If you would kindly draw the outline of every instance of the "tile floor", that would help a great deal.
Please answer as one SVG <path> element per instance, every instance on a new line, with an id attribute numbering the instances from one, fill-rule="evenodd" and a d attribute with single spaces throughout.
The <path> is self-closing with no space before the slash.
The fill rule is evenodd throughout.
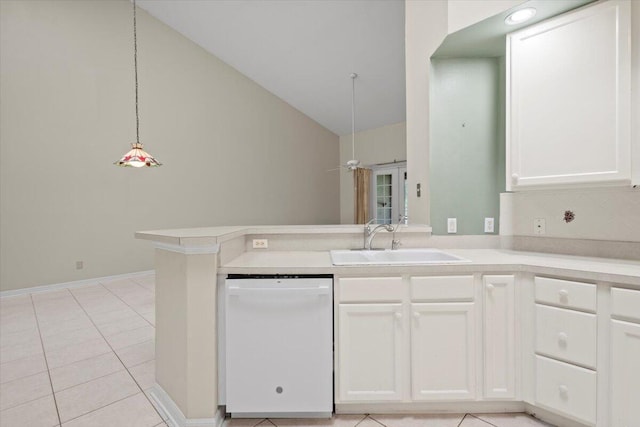
<path id="1" fill-rule="evenodd" d="M 0 426 L 5 427 L 142 427 L 168 426 L 155 409 L 147 394 L 154 382 L 155 284 L 153 275 L 110 281 L 77 288 L 0 298 Z M 356 427 L 527 427 L 549 426 L 524 414 L 500 415 L 460 415 L 417 416 L 341 415 L 329 420 L 292 420 L 288 419 L 250 420 L 233 419 L 226 422 L 226 427 Z"/>

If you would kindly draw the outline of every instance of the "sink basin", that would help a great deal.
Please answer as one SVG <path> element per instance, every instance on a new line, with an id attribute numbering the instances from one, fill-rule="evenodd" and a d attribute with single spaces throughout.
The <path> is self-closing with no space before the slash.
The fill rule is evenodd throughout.
<path id="1" fill-rule="evenodd" d="M 398 250 L 333 250 L 330 252 L 333 265 L 343 266 L 354 265 L 419 265 L 442 264 L 464 263 L 470 261 L 448 253 L 435 249 L 402 249 Z"/>

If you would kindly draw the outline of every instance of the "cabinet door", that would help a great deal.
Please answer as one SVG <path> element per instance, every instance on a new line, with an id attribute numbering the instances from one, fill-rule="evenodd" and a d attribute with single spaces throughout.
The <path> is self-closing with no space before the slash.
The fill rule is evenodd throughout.
<path id="1" fill-rule="evenodd" d="M 640 399 L 640 324 L 636 324 L 614 320 L 611 320 L 612 340 L 611 367 L 612 371 L 611 382 L 611 401 L 612 427 L 633 427 L 638 425 L 638 406 Z"/>
<path id="2" fill-rule="evenodd" d="M 516 190 L 587 185 L 629 185 L 632 181 L 630 121 L 630 51 L 629 42 L 630 20 L 630 1 L 607 1 L 528 27 L 507 37 L 507 142 L 508 152 L 507 173 L 507 190 Z"/>
<path id="3" fill-rule="evenodd" d="M 411 305 L 412 317 L 411 338 L 412 358 L 412 400 L 453 400 L 474 399 L 476 386 L 475 353 L 475 332 L 474 303 L 429 303 L 421 304 L 415 303 Z"/>
<path id="4" fill-rule="evenodd" d="M 484 276 L 484 290 L 483 294 L 484 304 L 484 398 L 492 398 L 511 399 L 515 398 L 515 311 L 514 276 Z"/>
<path id="5" fill-rule="evenodd" d="M 358 401 L 387 401 L 402 400 L 405 387 L 404 379 L 406 353 L 405 352 L 406 342 L 404 336 L 402 304 L 339 304 L 338 359 L 339 374 L 338 393 L 341 402 Z"/>

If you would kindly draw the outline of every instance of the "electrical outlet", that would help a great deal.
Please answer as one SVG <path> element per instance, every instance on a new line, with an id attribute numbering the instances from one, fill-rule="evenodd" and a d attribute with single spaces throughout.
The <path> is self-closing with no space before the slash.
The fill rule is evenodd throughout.
<path id="1" fill-rule="evenodd" d="M 76 261 L 76 269 L 78 270 L 82 270 L 83 268 L 83 261 Z"/>
<path id="2" fill-rule="evenodd" d="M 546 234 L 546 222 L 544 218 L 538 218 L 534 219 L 534 234 L 538 235 L 542 235 Z"/>
<path id="3" fill-rule="evenodd" d="M 484 219 L 484 232 L 487 233 L 493 233 L 494 231 L 494 218 L 490 218 L 490 217 Z"/>
<path id="4" fill-rule="evenodd" d="M 451 234 L 457 233 L 457 218 L 447 218 L 447 232 Z"/>
<path id="5" fill-rule="evenodd" d="M 254 244 L 252 245 L 254 249 L 267 249 L 268 247 L 268 239 L 253 239 L 252 243 Z"/>

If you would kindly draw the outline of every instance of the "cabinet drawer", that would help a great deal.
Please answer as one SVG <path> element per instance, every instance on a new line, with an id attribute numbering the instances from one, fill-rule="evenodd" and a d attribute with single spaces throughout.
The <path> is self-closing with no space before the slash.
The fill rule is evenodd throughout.
<path id="1" fill-rule="evenodd" d="M 536 352 L 567 361 L 575 363 L 595 369 L 596 365 L 597 340 L 596 315 L 540 305 L 536 305 Z"/>
<path id="2" fill-rule="evenodd" d="M 596 310 L 596 286 L 592 284 L 540 277 L 535 277 L 535 296 L 537 302 L 552 304 L 563 307 L 595 312 Z"/>
<path id="3" fill-rule="evenodd" d="M 474 280 L 473 276 L 431 276 L 427 277 L 413 277 L 410 279 L 411 287 L 411 297 L 412 301 L 473 301 L 474 297 Z"/>
<path id="4" fill-rule="evenodd" d="M 536 399 L 537 403 L 590 424 L 595 424 L 596 418 L 596 394 L 597 374 L 593 371 L 540 356 L 536 356 Z"/>
<path id="5" fill-rule="evenodd" d="M 640 291 L 617 288 L 612 288 L 611 292 L 612 296 L 612 312 L 613 316 L 617 316 L 637 322 L 640 322 Z"/>
<path id="6" fill-rule="evenodd" d="M 401 277 L 378 277 L 374 278 L 343 278 L 339 279 L 338 288 L 338 297 L 340 302 L 377 302 L 381 301 L 392 302 L 399 302 L 403 300 L 404 290 L 403 283 Z"/>

